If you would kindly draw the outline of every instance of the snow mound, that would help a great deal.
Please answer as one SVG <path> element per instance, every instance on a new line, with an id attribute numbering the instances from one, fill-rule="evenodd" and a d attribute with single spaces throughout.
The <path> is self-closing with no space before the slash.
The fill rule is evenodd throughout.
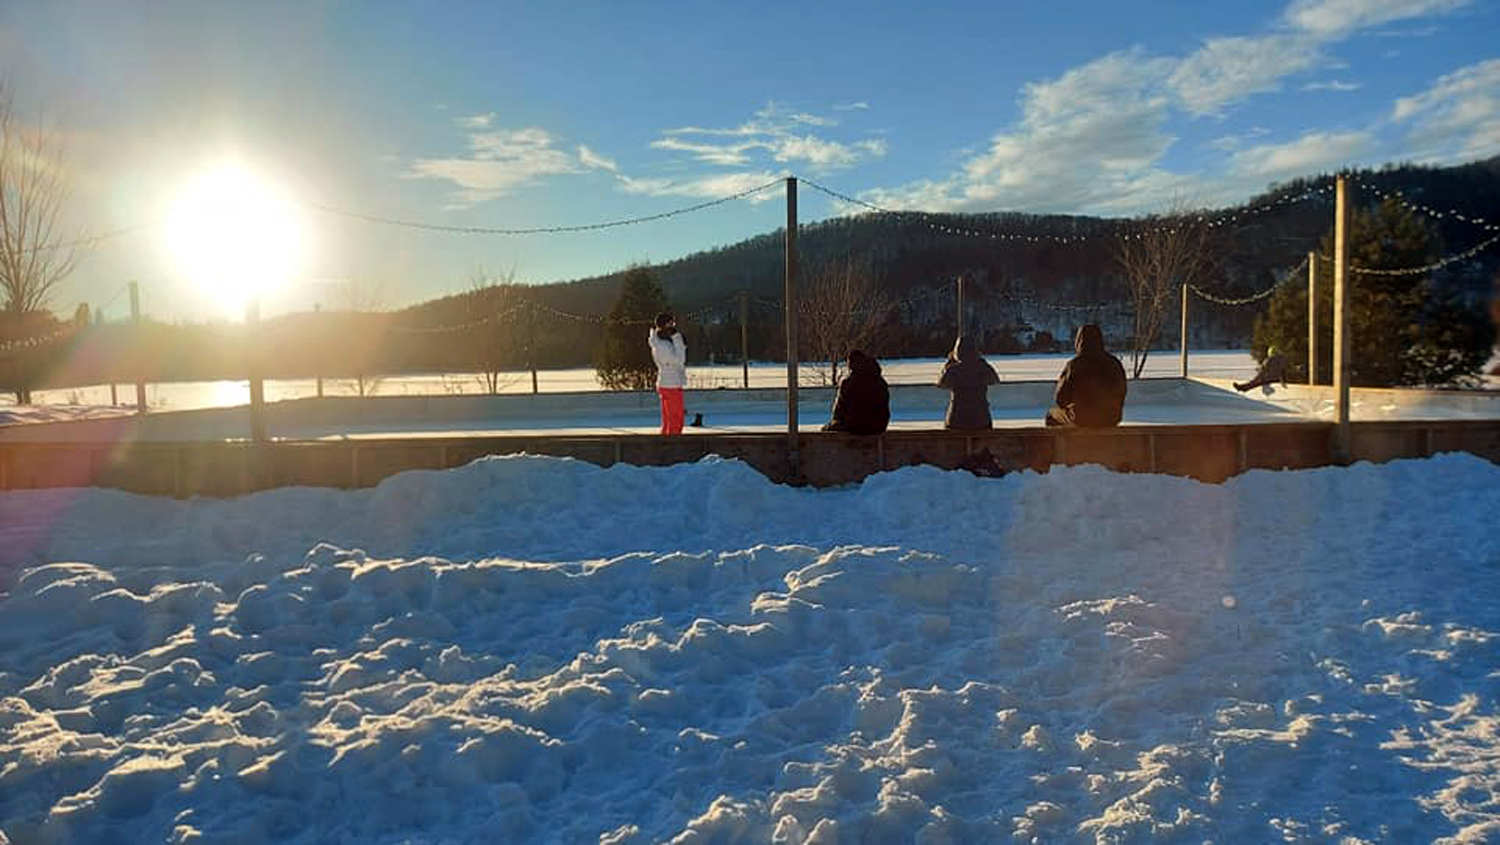
<path id="1" fill-rule="evenodd" d="M 1080 467 L 986 479 L 914 466 L 829 492 L 776 487 L 740 463 L 715 459 L 669 468 L 610 467 L 539 457 L 488 458 L 454 471 L 404 473 L 369 491 L 277 490 L 228 501 L 170 501 L 90 489 L 0 495 L 0 564 L 8 564 L 0 612 L 0 842 L 781 842 L 1484 841 L 1500 832 L 1500 595 L 1491 589 L 1499 559 L 1500 468 L 1464 455 L 1375 466 L 1243 475 L 1222 485 Z"/>

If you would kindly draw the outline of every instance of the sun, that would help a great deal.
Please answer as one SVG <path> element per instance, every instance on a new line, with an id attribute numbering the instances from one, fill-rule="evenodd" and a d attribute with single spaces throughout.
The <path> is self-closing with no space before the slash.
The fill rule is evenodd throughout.
<path id="1" fill-rule="evenodd" d="M 185 184 L 173 203 L 166 227 L 168 249 L 179 272 L 208 295 L 214 304 L 230 313 L 239 313 L 249 302 L 261 300 L 285 285 L 301 270 L 306 246 L 306 226 L 298 206 L 272 184 L 238 163 L 224 163 L 200 173 Z"/>

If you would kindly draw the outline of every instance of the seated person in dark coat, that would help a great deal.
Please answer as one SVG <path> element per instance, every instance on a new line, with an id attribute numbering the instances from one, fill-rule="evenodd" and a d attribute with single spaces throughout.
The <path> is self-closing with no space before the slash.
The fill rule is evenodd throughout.
<path id="1" fill-rule="evenodd" d="M 945 428 L 956 430 L 987 430 L 993 426 L 987 399 L 987 387 L 998 383 L 999 379 L 992 366 L 980 355 L 976 341 L 971 336 L 960 336 L 942 371 L 938 384 L 952 392 L 945 417 Z"/>
<path id="2" fill-rule="evenodd" d="M 882 376 L 878 360 L 855 349 L 846 356 L 849 372 L 839 384 L 830 422 L 823 426 L 823 431 L 845 432 L 862 435 L 875 435 L 885 432 L 890 418 L 888 385 Z"/>
<path id="3" fill-rule="evenodd" d="M 1240 392 L 1246 392 L 1256 387 L 1278 382 L 1285 386 L 1286 380 L 1287 363 L 1285 358 L 1280 355 L 1276 347 L 1273 345 L 1268 347 L 1265 360 L 1261 364 L 1256 376 L 1250 382 L 1242 383 L 1235 382 L 1233 386 Z"/>
<path id="4" fill-rule="evenodd" d="M 1048 426 L 1110 427 L 1119 424 L 1127 389 L 1127 381 L 1122 363 L 1105 349 L 1101 330 L 1097 325 L 1090 324 L 1079 327 L 1075 339 L 1076 354 L 1065 366 L 1058 381 L 1055 393 L 1056 406 L 1048 411 L 1045 421 Z"/>

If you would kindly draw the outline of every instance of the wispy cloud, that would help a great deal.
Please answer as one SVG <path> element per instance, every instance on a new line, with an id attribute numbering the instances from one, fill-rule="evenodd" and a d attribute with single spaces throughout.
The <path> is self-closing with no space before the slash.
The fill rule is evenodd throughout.
<path id="1" fill-rule="evenodd" d="M 1208 39 L 1202 47 L 1179 62 L 1168 79 L 1168 85 L 1186 112 L 1196 116 L 1221 113 L 1222 109 L 1255 94 L 1278 90 L 1283 77 L 1312 68 L 1320 59 L 1317 42 L 1312 38 L 1302 33 L 1281 33 L 1259 37 L 1230 37 Z"/>
<path id="2" fill-rule="evenodd" d="M 675 196 L 710 199 L 730 195 L 751 189 L 783 177 L 786 173 L 766 171 L 748 171 L 677 178 L 664 178 L 619 176 L 620 188 L 629 193 L 653 196 Z M 750 197 L 752 202 L 761 202 L 772 198 L 772 194 L 766 193 Z"/>
<path id="3" fill-rule="evenodd" d="M 1161 86 L 1172 69 L 1172 62 L 1134 50 L 1110 54 L 1052 80 L 1025 86 L 1020 126 L 994 135 L 987 148 L 970 158 L 952 176 L 873 194 L 877 201 L 935 209 L 964 210 L 992 209 L 998 205 L 1019 210 L 1060 210 L 1104 207 L 1123 194 L 1139 196 L 1141 191 L 1171 190 L 1170 180 L 1151 166 L 1175 140 L 1166 130 L 1170 103 Z"/>
<path id="4" fill-rule="evenodd" d="M 1310 132 L 1290 142 L 1255 146 L 1233 153 L 1230 164 L 1236 173 L 1254 178 L 1256 183 L 1333 170 L 1356 160 L 1374 148 L 1374 137 L 1369 131 L 1350 131 L 1346 132 Z"/>
<path id="5" fill-rule="evenodd" d="M 468 132 L 469 155 L 462 157 L 424 158 L 416 160 L 405 175 L 409 178 L 431 178 L 452 183 L 460 189 L 450 198 L 454 207 L 469 207 L 507 194 L 547 176 L 582 172 L 586 169 L 601 166 L 607 161 L 580 147 L 577 155 L 556 147 L 556 138 L 540 127 L 513 129 L 496 128 L 494 114 L 476 114 L 457 117 L 454 124 Z"/>
<path id="6" fill-rule="evenodd" d="M 826 131 L 840 126 L 837 118 L 805 112 L 788 112 L 773 102 L 754 113 L 750 119 L 734 126 L 720 127 L 692 125 L 667 128 L 650 146 L 655 149 L 687 153 L 697 162 L 710 165 L 740 167 L 752 164 L 758 159 L 787 164 L 801 164 L 816 172 L 824 172 L 853 166 L 864 161 L 883 157 L 889 149 L 884 139 L 836 140 Z"/>
<path id="7" fill-rule="evenodd" d="M 1285 13 L 1285 19 L 1290 25 L 1307 32 L 1327 37 L 1342 37 L 1359 30 L 1394 22 L 1450 12 L 1469 5 L 1472 0 L 1294 0 Z"/>
<path id="8" fill-rule="evenodd" d="M 601 169 L 613 172 L 618 172 L 618 166 L 615 160 L 597 153 L 587 146 L 580 144 L 577 148 L 578 161 L 585 167 L 592 169 Z"/>
<path id="9" fill-rule="evenodd" d="M 1302 91 L 1311 91 L 1352 92 L 1361 88 L 1361 84 L 1340 80 L 1329 80 L 1306 83 L 1300 87 Z"/>
<path id="10" fill-rule="evenodd" d="M 1500 153 L 1500 59 L 1492 59 L 1462 68 L 1443 77 L 1423 92 L 1397 100 L 1391 112 L 1392 120 L 1409 128 L 1407 137 L 1416 159 L 1427 161 L 1437 161 L 1483 157 Z"/>
<path id="11" fill-rule="evenodd" d="M 857 101 L 853 102 L 832 105 L 832 111 L 861 111 L 870 109 L 870 103 L 863 101 Z"/>

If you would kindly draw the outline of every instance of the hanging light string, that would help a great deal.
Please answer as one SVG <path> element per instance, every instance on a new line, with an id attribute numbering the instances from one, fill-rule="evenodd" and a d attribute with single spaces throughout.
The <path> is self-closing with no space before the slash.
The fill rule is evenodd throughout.
<path id="1" fill-rule="evenodd" d="M 1488 231 L 1500 233 L 1500 223 L 1491 222 L 1485 218 L 1469 215 L 1453 210 L 1440 210 L 1408 198 L 1399 191 L 1387 191 L 1369 182 L 1354 177 L 1352 181 L 1357 189 L 1368 191 L 1383 199 L 1391 199 L 1411 212 L 1438 219 L 1452 219 L 1477 226 Z"/>
<path id="2" fill-rule="evenodd" d="M 1414 275 L 1423 275 L 1446 267 L 1457 262 L 1472 258 L 1500 241 L 1500 233 L 1464 251 L 1446 256 L 1427 264 L 1408 268 L 1387 269 L 1364 268 L 1356 266 L 1350 267 L 1353 273 L 1364 275 L 1397 276 Z"/>
<path id="3" fill-rule="evenodd" d="M 311 204 L 312 208 L 330 214 L 377 224 L 428 231 L 470 235 L 525 235 L 588 232 L 658 221 L 692 213 L 747 198 L 782 184 L 784 179 L 777 179 L 761 185 L 700 203 L 655 214 L 585 224 L 532 227 L 500 227 L 449 225 L 390 217 L 349 210 L 319 203 Z"/>
<path id="4" fill-rule="evenodd" d="M 48 346 L 59 341 L 70 338 L 78 333 L 82 327 L 77 324 L 64 326 L 44 334 L 14 339 L 0 343 L 0 352 L 11 352 L 26 349 L 33 349 Z"/>
<path id="5" fill-rule="evenodd" d="M 1302 260 L 1279 281 L 1273 282 L 1269 287 L 1248 296 L 1236 298 L 1219 296 L 1208 292 L 1193 284 L 1188 285 L 1189 289 L 1200 298 L 1212 303 L 1225 306 L 1241 306 L 1253 304 L 1269 297 L 1285 283 L 1296 277 L 1307 268 L 1308 259 L 1305 255 Z"/>

